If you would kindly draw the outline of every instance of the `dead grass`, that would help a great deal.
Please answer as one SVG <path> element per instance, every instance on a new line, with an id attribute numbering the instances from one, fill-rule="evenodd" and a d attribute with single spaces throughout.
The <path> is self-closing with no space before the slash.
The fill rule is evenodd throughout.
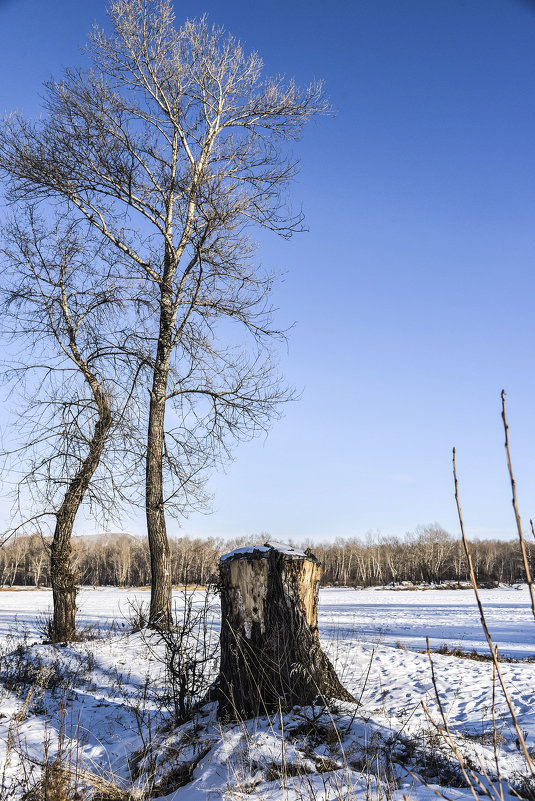
<path id="1" fill-rule="evenodd" d="M 51 588 L 43 586 L 39 587 L 31 586 L 14 586 L 2 585 L 0 588 L 0 592 L 20 592 L 33 591 L 31 592 L 40 591 L 47 591 L 51 592 Z"/>
<path id="2" fill-rule="evenodd" d="M 439 647 L 430 651 L 433 653 L 481 662 L 492 662 L 493 658 L 491 654 L 479 653 L 475 648 L 470 651 L 466 651 L 456 647 L 451 648 L 446 642 Z M 527 663 L 535 663 L 535 656 L 523 657 L 511 657 L 499 655 L 497 658 L 499 662 L 514 664 Z M 423 649 L 418 652 L 426 655 L 428 649 Z"/>

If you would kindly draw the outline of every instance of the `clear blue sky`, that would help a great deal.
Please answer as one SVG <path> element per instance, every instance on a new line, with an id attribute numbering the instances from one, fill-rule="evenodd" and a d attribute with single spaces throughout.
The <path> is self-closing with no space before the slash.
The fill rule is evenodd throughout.
<path id="1" fill-rule="evenodd" d="M 176 3 L 177 20 L 205 12 L 263 55 L 267 71 L 293 75 L 300 82 L 323 77 L 338 115 L 310 127 L 298 147 L 304 165 L 293 192 L 294 203 L 303 205 L 310 231 L 288 243 L 267 238 L 262 243 L 263 262 L 288 272 L 276 298 L 282 323 L 297 322 L 282 364 L 288 381 L 303 391 L 300 401 L 291 405 L 267 438 L 241 446 L 227 474 L 213 477 L 214 513 L 186 520 L 181 532 L 195 536 L 270 533 L 271 537 L 322 540 L 342 536 L 364 536 L 370 531 L 401 535 L 420 524 L 437 521 L 454 534 L 458 531 L 451 476 L 451 448 L 455 445 L 467 530 L 474 536 L 507 537 L 514 531 L 500 417 L 500 389 L 507 389 L 513 456 L 523 519 L 535 516 L 535 145 L 535 4 L 518 0 L 298 0 L 257 3 L 241 0 Z M 105 24 L 104 1 L 0 0 L 0 112 L 19 107 L 28 115 L 39 114 L 40 81 L 82 61 L 78 50 L 94 20 Z M 144 533 L 143 519 L 124 522 L 124 529 Z M 93 530 L 88 521 L 78 529 Z"/>

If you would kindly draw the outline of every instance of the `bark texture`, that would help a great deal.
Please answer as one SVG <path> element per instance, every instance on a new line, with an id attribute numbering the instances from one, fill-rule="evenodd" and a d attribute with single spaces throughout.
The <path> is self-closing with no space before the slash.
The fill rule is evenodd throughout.
<path id="1" fill-rule="evenodd" d="M 149 623 L 165 629 L 172 628 L 172 591 L 169 546 L 166 527 L 163 477 L 163 459 L 165 436 L 164 428 L 169 370 L 169 360 L 172 349 L 172 334 L 173 316 L 172 293 L 168 274 L 172 272 L 171 266 L 172 262 L 166 249 L 166 276 L 161 292 L 159 334 L 150 401 L 146 464 L 146 511 L 148 538 L 151 560 L 151 594 L 149 616 Z"/>
<path id="2" fill-rule="evenodd" d="M 241 549 L 221 559 L 220 566 L 222 617 L 221 644 L 221 663 L 218 687 L 220 719 L 227 720 L 252 717 L 297 705 L 311 705 L 318 697 L 354 701 L 353 697 L 341 684 L 331 663 L 321 648 L 317 624 L 318 594 L 321 566 L 313 555 L 275 544 L 256 548 Z"/>
<path id="3" fill-rule="evenodd" d="M 99 464 L 112 422 L 112 414 L 106 397 L 95 378 L 80 357 L 81 368 L 87 381 L 90 385 L 96 401 L 99 415 L 89 446 L 89 452 L 76 475 L 70 483 L 62 503 L 56 515 L 56 523 L 51 548 L 51 581 L 53 593 L 53 620 L 50 634 L 53 641 L 70 641 L 75 638 L 76 628 L 75 624 L 76 610 L 76 582 L 71 559 L 72 548 L 71 539 L 75 518 L 93 476 Z M 75 353 L 79 356 L 76 348 Z"/>
<path id="4" fill-rule="evenodd" d="M 76 583 L 71 561 L 71 542 L 72 524 L 69 520 L 65 521 L 58 517 L 51 546 L 51 580 L 53 595 L 53 616 L 50 634 L 52 641 L 71 641 L 75 638 L 76 598 Z"/>
<path id="5" fill-rule="evenodd" d="M 151 560 L 151 593 L 149 617 L 150 624 L 166 628 L 171 627 L 171 594 L 172 593 L 169 548 L 164 509 L 162 457 L 164 433 L 165 397 L 165 377 L 157 377 L 161 380 L 155 381 L 151 396 L 146 464 L 146 510 L 148 538 Z"/>

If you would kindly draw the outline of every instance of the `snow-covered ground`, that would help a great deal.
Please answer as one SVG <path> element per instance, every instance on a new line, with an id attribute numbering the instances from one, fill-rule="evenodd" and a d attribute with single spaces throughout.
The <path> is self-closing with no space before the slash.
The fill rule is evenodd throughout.
<path id="1" fill-rule="evenodd" d="M 330 622 L 338 636 L 354 638 L 356 632 L 361 642 L 395 645 L 399 643 L 412 650 L 425 649 L 425 637 L 429 638 L 432 650 L 445 642 L 451 647 L 488 652 L 474 596 L 473 590 L 354 590 L 330 588 L 320 591 L 320 618 L 323 629 L 327 633 Z M 501 654 L 516 657 L 535 655 L 535 628 L 526 585 L 514 589 L 503 587 L 492 590 L 479 590 L 492 637 Z"/>
<path id="2" fill-rule="evenodd" d="M 483 652 L 487 649 L 473 592 L 469 590 L 401 590 L 327 588 L 320 591 L 319 619 L 322 637 L 382 645 L 401 645 L 414 651 L 425 648 L 425 638 L 429 637 L 432 650 L 444 643 L 467 650 L 475 648 Z M 480 590 L 488 624 L 494 641 L 503 655 L 521 657 L 535 654 L 535 629 L 526 586 L 514 588 L 503 587 L 492 590 Z M 150 590 L 107 588 L 83 588 L 78 595 L 78 620 L 81 625 L 98 625 L 104 630 L 112 624 L 126 627 L 135 607 L 149 602 Z M 38 616 L 51 610 L 52 600 L 51 590 L 0 591 L 0 643 L 10 634 L 21 635 L 25 630 L 31 637 L 38 636 Z M 181 591 L 175 591 L 174 603 L 180 609 L 183 598 Z"/>
<path id="3" fill-rule="evenodd" d="M 322 589 L 320 596 L 320 637 L 342 680 L 360 704 L 343 704 L 333 713 L 317 710 L 297 710 L 279 720 L 262 720 L 220 728 L 209 704 L 196 721 L 173 730 L 162 706 L 166 685 L 162 648 L 141 632 L 129 632 L 133 609 L 149 599 L 149 591 L 84 588 L 78 596 L 79 623 L 99 627 L 104 637 L 61 648 L 40 644 L 38 618 L 51 608 L 50 591 L 0 591 L 0 649 L 5 654 L 0 663 L 0 673 L 9 678 L 0 689 L 0 780 L 4 785 L 2 800 L 37 776 L 47 747 L 49 760 L 57 752 L 59 731 L 64 737 L 62 759 L 75 764 L 81 786 L 97 781 L 129 785 L 135 775 L 140 794 L 147 775 L 157 776 L 161 792 L 156 797 L 174 801 L 227 798 L 289 799 L 404 798 L 432 798 L 431 784 L 450 799 L 472 797 L 463 780 L 451 750 L 432 722 L 443 724 L 437 702 L 437 691 L 448 727 L 466 761 L 480 776 L 501 774 L 518 789 L 529 773 L 491 664 L 449 655 L 433 654 L 434 683 L 428 656 L 422 652 L 427 636 L 432 650 L 441 646 L 488 653 L 472 591 L 464 590 L 374 590 Z M 481 590 L 487 622 L 500 654 L 523 661 L 501 663 L 501 670 L 529 750 L 535 747 L 535 664 L 524 660 L 535 655 L 535 628 L 526 587 Z M 12 677 L 25 668 L 28 684 L 18 684 Z M 218 618 L 215 611 L 212 637 L 217 638 Z M 177 608 L 182 606 L 182 594 L 176 593 Z"/>

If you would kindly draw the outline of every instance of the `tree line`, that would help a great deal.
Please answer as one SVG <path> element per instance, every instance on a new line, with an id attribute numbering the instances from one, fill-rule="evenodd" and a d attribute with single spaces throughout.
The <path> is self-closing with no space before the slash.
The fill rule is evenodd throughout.
<path id="1" fill-rule="evenodd" d="M 370 535 L 365 541 L 355 538 L 308 545 L 323 565 L 322 585 L 327 586 L 356 586 L 399 585 L 403 582 L 422 583 L 469 582 L 469 571 L 461 542 L 438 526 L 425 526 L 402 538 Z M 91 538 L 73 538 L 73 568 L 78 584 L 98 586 L 149 586 L 151 578 L 150 552 L 147 541 L 127 535 L 116 535 L 109 537 Z M 169 539 L 171 579 L 173 585 L 195 584 L 202 585 L 217 582 L 219 557 L 225 552 L 252 542 L 255 538 L 237 538 L 231 541 L 218 538 L 201 539 L 182 537 Z M 0 548 L 0 585 L 48 587 L 51 583 L 49 551 L 50 543 L 36 535 L 17 537 Z M 525 579 L 521 552 L 517 541 L 475 540 L 470 546 L 476 577 L 481 584 L 499 582 L 512 585 Z M 535 569 L 535 544 L 526 543 L 531 570 Z M 257 538 L 257 545 L 264 541 Z"/>

